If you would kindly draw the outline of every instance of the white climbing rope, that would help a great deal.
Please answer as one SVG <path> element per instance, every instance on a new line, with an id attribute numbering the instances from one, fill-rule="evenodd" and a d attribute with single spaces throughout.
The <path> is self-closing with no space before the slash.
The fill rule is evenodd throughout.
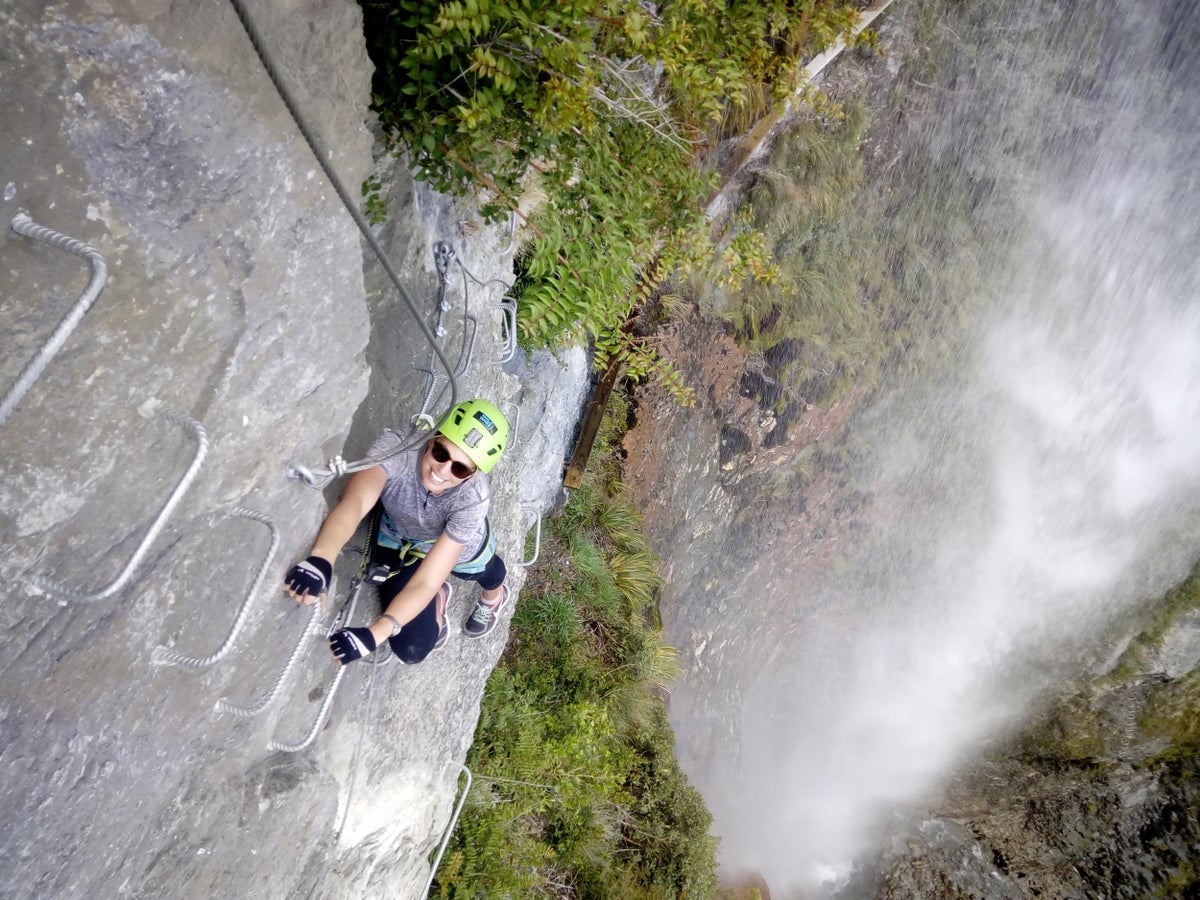
<path id="1" fill-rule="evenodd" d="M 264 514 L 240 507 L 230 510 L 229 515 L 248 519 L 262 523 L 270 530 L 271 542 L 265 558 L 256 575 L 235 617 L 234 623 L 221 646 L 210 655 L 203 657 L 190 657 L 164 646 L 155 647 L 151 657 L 152 664 L 179 666 L 194 669 L 208 668 L 224 659 L 231 649 L 242 628 L 277 551 L 280 541 L 280 532 L 272 519 Z"/>

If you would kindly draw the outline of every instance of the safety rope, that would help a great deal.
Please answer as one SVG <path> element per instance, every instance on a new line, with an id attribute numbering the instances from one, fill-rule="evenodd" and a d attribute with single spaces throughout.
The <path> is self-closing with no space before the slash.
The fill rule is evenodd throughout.
<path id="1" fill-rule="evenodd" d="M 232 647 L 242 628 L 280 544 L 280 531 L 269 516 L 247 509 L 239 507 L 230 511 L 230 515 L 260 522 L 270 530 L 271 542 L 265 558 L 256 575 L 235 617 L 234 623 L 221 646 L 210 655 L 203 657 L 190 657 L 164 646 L 156 647 L 152 653 L 151 662 L 156 665 L 170 665 L 196 669 L 208 668 L 224 659 Z"/>
<path id="2" fill-rule="evenodd" d="M 92 272 L 88 285 L 67 314 L 59 323 L 39 352 L 26 366 L 0 403 L 0 427 L 5 423 L 25 394 L 40 376 L 102 291 L 107 281 L 107 266 L 104 256 L 96 249 L 81 241 L 35 223 L 23 210 L 18 212 L 11 222 L 11 228 L 16 233 L 70 252 L 88 261 L 91 266 Z"/>
<path id="3" fill-rule="evenodd" d="M 260 61 L 314 157 L 368 244 L 404 301 L 423 335 L 447 373 L 450 400 L 447 411 L 457 403 L 458 385 L 449 363 L 417 309 L 416 305 L 352 196 L 327 160 L 326 155 L 302 116 L 292 95 L 284 83 L 242 0 L 230 0 Z M 402 444 L 387 454 L 378 458 L 366 457 L 349 463 L 337 456 L 327 467 L 306 468 L 295 463 L 288 465 L 288 473 L 316 489 L 321 489 L 336 477 L 370 468 L 420 444 L 424 440 L 423 436 L 408 445 Z"/>
<path id="4" fill-rule="evenodd" d="M 99 601 L 115 594 L 123 588 L 132 576 L 198 472 L 207 454 L 209 441 L 203 426 L 196 419 L 169 410 L 158 408 L 156 403 L 151 402 L 139 410 L 144 414 L 154 414 L 191 432 L 197 441 L 197 449 L 191 464 L 171 494 L 127 564 L 108 586 L 97 592 L 89 593 L 63 585 L 45 575 L 34 576 L 34 583 L 46 591 L 74 601 L 83 602 Z"/>

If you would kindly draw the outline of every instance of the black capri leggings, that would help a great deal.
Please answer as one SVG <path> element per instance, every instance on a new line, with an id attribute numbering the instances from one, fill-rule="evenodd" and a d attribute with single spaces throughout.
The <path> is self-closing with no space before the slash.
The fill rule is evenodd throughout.
<path id="1" fill-rule="evenodd" d="M 415 618 L 403 626 L 401 632 L 389 639 L 389 645 L 397 657 L 405 664 L 415 664 L 424 660 L 432 650 L 439 632 L 436 614 L 436 594 Z M 382 612 L 408 583 L 415 573 L 421 560 L 417 560 L 408 565 L 401 565 L 397 551 L 386 548 L 378 548 L 378 561 L 389 565 L 393 573 L 378 589 Z M 506 575 L 506 565 L 498 554 L 492 556 L 483 570 L 477 573 L 463 573 L 452 570 L 452 575 L 459 579 L 476 582 L 485 590 L 493 590 L 503 585 Z"/>

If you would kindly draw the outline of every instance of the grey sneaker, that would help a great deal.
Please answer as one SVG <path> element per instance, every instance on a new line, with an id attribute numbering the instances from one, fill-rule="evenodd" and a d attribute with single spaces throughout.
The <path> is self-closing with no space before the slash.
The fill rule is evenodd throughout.
<path id="1" fill-rule="evenodd" d="M 507 600 L 508 592 L 506 585 L 502 585 L 500 598 L 490 605 L 480 596 L 471 615 L 464 624 L 464 631 L 468 637 L 475 638 L 481 637 L 489 633 L 495 625 L 500 611 Z"/>
<path id="2" fill-rule="evenodd" d="M 439 606 L 438 608 L 442 618 L 442 624 L 430 654 L 444 647 L 447 642 L 449 633 L 446 612 L 449 601 L 452 594 L 452 586 L 448 583 L 444 583 L 439 590 Z"/>

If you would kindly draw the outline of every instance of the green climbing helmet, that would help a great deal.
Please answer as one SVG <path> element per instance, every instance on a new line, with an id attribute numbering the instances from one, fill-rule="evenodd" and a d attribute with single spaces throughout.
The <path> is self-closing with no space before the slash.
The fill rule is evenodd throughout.
<path id="1" fill-rule="evenodd" d="M 450 412 L 437 431 L 465 452 L 482 473 L 489 473 L 499 460 L 508 442 L 509 432 L 508 422 L 497 406 L 483 398 L 459 402 Z"/>

